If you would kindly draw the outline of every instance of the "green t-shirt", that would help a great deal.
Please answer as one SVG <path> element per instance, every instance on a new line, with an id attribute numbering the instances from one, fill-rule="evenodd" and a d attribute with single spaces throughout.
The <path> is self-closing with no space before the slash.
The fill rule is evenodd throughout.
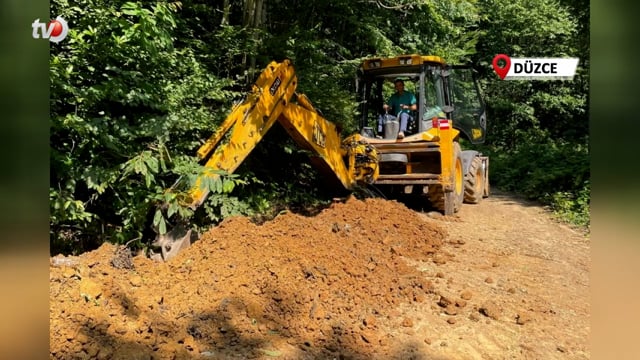
<path id="1" fill-rule="evenodd" d="M 391 96 L 388 103 L 391 107 L 391 115 L 396 115 L 402 112 L 408 113 L 411 111 L 408 109 L 401 109 L 399 105 L 413 105 L 417 103 L 416 98 L 414 94 L 408 91 L 403 91 L 402 95 L 395 93 Z"/>

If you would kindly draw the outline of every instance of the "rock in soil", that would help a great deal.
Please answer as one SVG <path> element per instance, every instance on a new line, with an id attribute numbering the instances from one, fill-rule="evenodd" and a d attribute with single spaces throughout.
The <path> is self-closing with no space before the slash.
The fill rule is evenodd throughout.
<path id="1" fill-rule="evenodd" d="M 123 245 L 117 248 L 114 255 L 111 260 L 111 264 L 114 268 L 119 269 L 132 269 L 134 268 L 131 251 L 130 249 Z"/>
<path id="2" fill-rule="evenodd" d="M 479 312 L 484 315 L 494 320 L 496 320 L 500 317 L 501 313 L 501 311 L 499 307 L 492 301 L 487 301 L 479 308 Z"/>

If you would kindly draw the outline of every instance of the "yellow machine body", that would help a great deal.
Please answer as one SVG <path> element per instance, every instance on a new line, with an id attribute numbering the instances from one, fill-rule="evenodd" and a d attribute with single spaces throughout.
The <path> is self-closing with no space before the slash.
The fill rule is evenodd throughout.
<path id="1" fill-rule="evenodd" d="M 215 132 L 196 152 L 207 170 L 198 177 L 195 184 L 181 197 L 183 204 L 195 209 L 205 201 L 209 192 L 205 185 L 206 179 L 220 176 L 220 172 L 233 173 L 255 148 L 275 122 L 279 122 L 300 147 L 311 152 L 311 161 L 327 179 L 333 179 L 336 185 L 351 191 L 358 186 L 367 184 L 402 186 L 409 192 L 419 189 L 438 207 L 446 214 L 454 213 L 459 206 L 463 183 L 463 170 L 460 147 L 457 141 L 460 134 L 451 119 L 441 116 L 431 119 L 434 126 L 401 139 L 381 139 L 361 133 L 342 139 L 335 124 L 324 118 L 305 95 L 296 93 L 297 77 L 293 66 L 288 59 L 281 62 L 271 62 L 260 75 L 243 101 L 233 107 L 228 116 Z M 438 56 L 405 55 L 391 58 L 375 58 L 364 61 L 360 70 L 366 74 L 395 69 L 401 73 L 428 64 L 443 67 L 446 63 Z M 190 244 L 191 232 L 181 227 L 159 236 L 154 244 L 162 249 L 162 253 L 154 256 L 165 260 L 173 256 L 181 249 Z M 402 156 L 401 169 L 396 166 L 394 171 L 388 171 L 383 167 L 385 156 L 392 157 Z"/>

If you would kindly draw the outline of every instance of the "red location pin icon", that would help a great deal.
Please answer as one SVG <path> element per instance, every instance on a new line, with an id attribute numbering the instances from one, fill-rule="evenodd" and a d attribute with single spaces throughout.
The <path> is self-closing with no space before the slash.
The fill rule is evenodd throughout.
<path id="1" fill-rule="evenodd" d="M 494 57 L 492 64 L 495 71 L 498 75 L 500 78 L 504 80 L 510 68 L 511 63 L 510 58 L 508 55 L 503 54 L 499 54 Z M 502 60 L 505 62 L 505 65 L 502 67 L 499 66 L 499 61 Z"/>

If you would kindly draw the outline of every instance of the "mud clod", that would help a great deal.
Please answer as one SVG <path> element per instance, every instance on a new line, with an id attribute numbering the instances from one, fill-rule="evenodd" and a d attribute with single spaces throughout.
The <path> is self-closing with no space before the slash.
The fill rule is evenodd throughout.
<path id="1" fill-rule="evenodd" d="M 404 318 L 401 324 L 404 327 L 413 327 L 414 323 L 412 319 L 407 317 L 408 318 Z"/>
<path id="2" fill-rule="evenodd" d="M 523 325 L 531 321 L 532 319 L 532 317 L 528 312 L 522 311 L 516 315 L 516 323 L 519 325 Z"/>
<path id="3" fill-rule="evenodd" d="M 500 317 L 501 313 L 501 311 L 499 307 L 492 301 L 487 301 L 479 308 L 479 312 L 484 315 L 494 320 L 496 320 Z"/>
<path id="4" fill-rule="evenodd" d="M 133 269 L 134 267 L 131 250 L 127 247 L 123 245 L 118 246 L 110 262 L 113 267 L 117 269 Z"/>

